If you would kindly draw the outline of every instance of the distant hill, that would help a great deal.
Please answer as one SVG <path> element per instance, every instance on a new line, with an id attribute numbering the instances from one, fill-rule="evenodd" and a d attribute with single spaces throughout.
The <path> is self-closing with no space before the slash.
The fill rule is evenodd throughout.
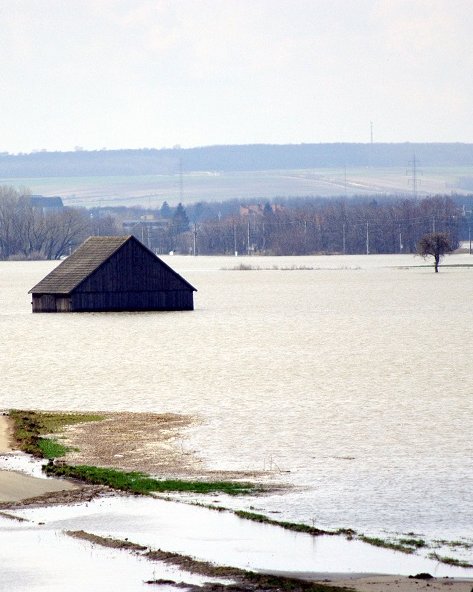
<path id="1" fill-rule="evenodd" d="M 43 152 L 13 155 L 6 153 L 0 154 L 0 178 L 116 176 L 148 175 L 206 171 L 228 172 L 351 167 L 407 167 L 414 155 L 422 167 L 455 167 L 473 165 L 473 144 L 455 143 L 420 143 L 374 144 L 335 143 L 329 144 L 268 145 L 264 144 L 213 146 L 194 148 L 114 150 L 60 152 Z"/>

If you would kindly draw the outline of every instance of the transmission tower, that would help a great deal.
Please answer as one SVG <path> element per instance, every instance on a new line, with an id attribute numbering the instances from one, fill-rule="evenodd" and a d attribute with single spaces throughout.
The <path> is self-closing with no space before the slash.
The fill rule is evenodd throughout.
<path id="1" fill-rule="evenodd" d="M 371 168 L 373 165 L 373 121 L 370 121 L 370 137 L 369 156 L 369 167 Z"/>
<path id="2" fill-rule="evenodd" d="M 184 194 L 183 187 L 183 166 L 182 159 L 180 156 L 179 161 L 179 199 L 181 204 L 183 201 L 183 192 Z"/>
<path id="3" fill-rule="evenodd" d="M 418 187 L 420 184 L 420 179 L 418 178 L 422 173 L 418 168 L 419 161 L 417 161 L 416 157 L 414 152 L 412 160 L 408 162 L 408 168 L 406 173 L 409 177 L 408 184 L 412 186 L 413 197 L 417 199 Z"/>

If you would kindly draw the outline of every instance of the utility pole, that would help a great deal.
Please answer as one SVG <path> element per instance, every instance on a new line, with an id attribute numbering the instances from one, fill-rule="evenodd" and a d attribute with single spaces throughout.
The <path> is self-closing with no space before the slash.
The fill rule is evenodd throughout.
<path id="1" fill-rule="evenodd" d="M 247 233 L 247 254 L 249 257 L 250 253 L 250 217 L 248 213 Z"/>
<path id="2" fill-rule="evenodd" d="M 346 254 L 346 225 L 347 224 L 343 223 L 342 236 L 342 242 L 343 250 L 343 254 Z"/>
<path id="3" fill-rule="evenodd" d="M 193 243 L 193 255 L 196 256 L 197 254 L 197 225 L 198 224 L 194 223 Z"/>
<path id="4" fill-rule="evenodd" d="M 369 255 L 369 222 L 366 222 L 366 254 Z"/>
<path id="5" fill-rule="evenodd" d="M 233 233 L 234 251 L 234 256 L 238 256 L 237 245 L 236 230 L 236 226 L 234 221 L 233 224 Z"/>
<path id="6" fill-rule="evenodd" d="M 473 210 L 466 210 L 466 209 L 465 205 L 463 205 L 463 217 L 466 218 L 466 215 L 469 214 L 468 227 L 468 233 L 469 251 L 469 255 L 473 254 L 472 253 L 472 246 L 471 227 Z"/>

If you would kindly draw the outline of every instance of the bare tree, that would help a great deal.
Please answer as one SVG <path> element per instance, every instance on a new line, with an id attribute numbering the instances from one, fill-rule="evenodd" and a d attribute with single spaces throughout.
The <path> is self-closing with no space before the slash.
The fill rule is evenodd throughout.
<path id="1" fill-rule="evenodd" d="M 88 236 L 90 228 L 90 219 L 85 211 L 72 208 L 66 207 L 61 211 L 47 216 L 45 220 L 46 238 L 42 249 L 47 259 L 59 259 L 61 256 L 70 254 L 73 247 L 78 245 Z"/>
<path id="2" fill-rule="evenodd" d="M 0 254 L 2 259 L 8 259 L 8 257 L 18 251 L 18 230 L 19 222 L 18 207 L 17 207 L 20 196 L 17 190 L 10 186 L 0 186 Z"/>
<path id="3" fill-rule="evenodd" d="M 57 211 L 45 213 L 42 208 L 34 207 L 31 201 L 30 191 L 24 188 L 16 189 L 10 186 L 0 186 L 0 259 L 6 260 L 11 258 L 22 259 L 38 258 L 43 259 L 56 259 L 68 254 L 91 233 L 90 215 L 84 210 L 66 207 Z"/>
<path id="4" fill-rule="evenodd" d="M 424 235 L 417 244 L 417 253 L 425 259 L 430 256 L 434 258 L 434 268 L 436 273 L 438 272 L 438 268 L 440 261 L 444 255 L 453 252 L 456 246 L 447 233 L 432 233 Z"/>

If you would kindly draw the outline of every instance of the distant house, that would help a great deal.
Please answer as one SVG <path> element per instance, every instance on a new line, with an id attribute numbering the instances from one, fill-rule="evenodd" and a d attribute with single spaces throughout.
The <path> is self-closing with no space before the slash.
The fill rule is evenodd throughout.
<path id="1" fill-rule="evenodd" d="M 64 206 L 63 203 L 62 198 L 58 196 L 48 197 L 43 196 L 39 195 L 31 195 L 29 198 L 30 203 L 33 208 L 41 209 L 45 213 L 56 212 L 62 210 Z"/>
<path id="2" fill-rule="evenodd" d="M 196 289 L 133 236 L 89 237 L 78 249 L 35 286 L 31 290 L 33 312 L 166 311 L 193 310 L 193 293 Z"/>
<path id="3" fill-rule="evenodd" d="M 252 204 L 248 205 L 240 205 L 240 216 L 244 216 L 243 217 L 252 215 L 253 216 L 262 217 L 265 213 L 265 207 L 268 207 L 261 204 Z M 273 213 L 280 212 L 284 211 L 284 206 L 277 204 L 268 204 L 270 209 Z"/>

